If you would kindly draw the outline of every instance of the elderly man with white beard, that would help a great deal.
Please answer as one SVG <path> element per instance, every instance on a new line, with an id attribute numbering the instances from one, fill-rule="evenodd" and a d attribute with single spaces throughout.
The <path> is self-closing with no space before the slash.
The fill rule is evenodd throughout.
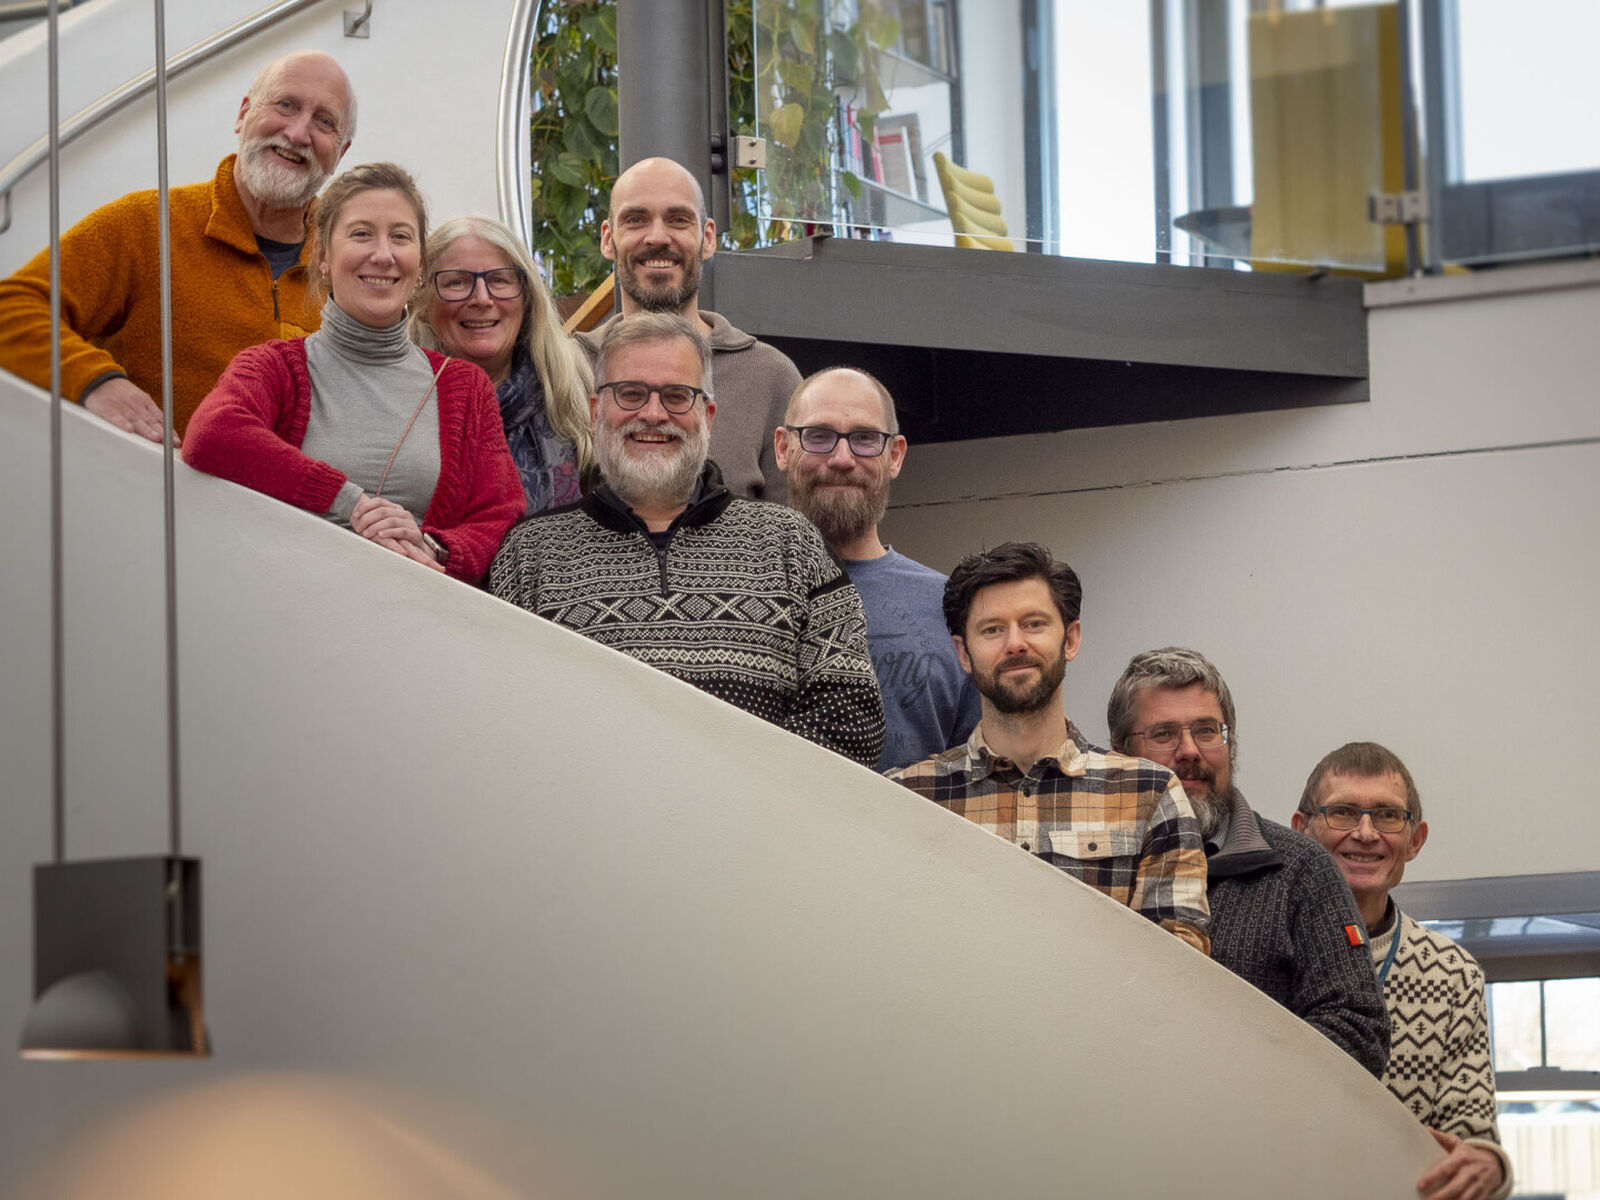
<path id="1" fill-rule="evenodd" d="M 490 570 L 489 589 L 501 598 L 650 664 L 738 707 L 868 766 L 877 760 L 884 734 L 882 703 L 868 652 L 860 597 L 809 521 L 783 506 L 733 497 L 708 454 L 714 412 L 710 344 L 696 326 L 679 314 L 639 313 L 609 322 L 599 343 L 596 388 L 588 401 L 601 481 L 580 503 L 525 519 L 508 534 Z"/>
<path id="2" fill-rule="evenodd" d="M 236 114 L 239 149 L 222 160 L 212 180 L 171 188 L 169 198 L 172 269 L 174 430 L 180 437 L 193 412 L 238 351 L 270 340 L 303 336 L 320 328 L 319 312 L 308 298 L 310 212 L 314 198 L 352 142 L 356 117 L 356 99 L 342 68 L 327 54 L 303 50 L 269 63 L 256 75 Z M 68 229 L 61 239 L 62 394 L 119 428 L 158 441 L 162 438 L 160 312 L 158 194 L 154 190 L 129 194 L 92 212 Z M 50 273 L 48 248 L 0 283 L 0 366 L 42 387 L 50 387 Z"/>

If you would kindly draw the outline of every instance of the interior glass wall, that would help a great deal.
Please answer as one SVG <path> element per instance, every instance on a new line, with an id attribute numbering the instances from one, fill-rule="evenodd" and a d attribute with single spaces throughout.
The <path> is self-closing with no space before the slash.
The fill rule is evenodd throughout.
<path id="1" fill-rule="evenodd" d="M 1415 0 L 1364 4 L 1285 0 L 1171 0 L 1110 4 L 1095 0 L 1030 0 L 1001 6 L 969 0 L 755 0 L 756 118 L 769 152 L 755 202 L 770 241 L 829 226 L 848 236 L 1084 257 L 1271 270 L 1331 269 L 1374 277 L 1600 250 L 1600 145 L 1590 131 L 1600 91 L 1584 58 L 1600 38 L 1600 7 L 1585 0 Z M 1405 224 L 1374 221 L 1386 211 L 1421 215 L 1408 248 Z"/>

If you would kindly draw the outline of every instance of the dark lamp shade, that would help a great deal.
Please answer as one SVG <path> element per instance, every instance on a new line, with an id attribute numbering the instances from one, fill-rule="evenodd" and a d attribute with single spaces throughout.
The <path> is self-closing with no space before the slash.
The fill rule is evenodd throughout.
<path id="1" fill-rule="evenodd" d="M 198 859 L 151 857 L 40 864 L 34 872 L 35 962 L 35 1001 L 25 1021 L 19 1051 L 26 1058 L 203 1057 L 211 1053 L 202 1010 Z"/>

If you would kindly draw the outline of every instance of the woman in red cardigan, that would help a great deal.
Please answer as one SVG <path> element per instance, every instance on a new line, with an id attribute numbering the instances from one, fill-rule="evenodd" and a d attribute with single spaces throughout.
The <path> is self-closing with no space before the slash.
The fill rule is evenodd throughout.
<path id="1" fill-rule="evenodd" d="M 270 342 L 239 353 L 193 416 L 182 449 L 187 463 L 322 515 L 387 548 L 470 583 L 481 579 L 507 529 L 524 512 L 525 496 L 504 435 L 495 391 L 480 367 L 413 346 L 406 334 L 406 308 L 421 279 L 427 230 L 425 204 L 408 172 L 389 162 L 354 167 L 333 181 L 318 202 L 312 259 L 328 296 L 321 329 L 307 338 Z"/>

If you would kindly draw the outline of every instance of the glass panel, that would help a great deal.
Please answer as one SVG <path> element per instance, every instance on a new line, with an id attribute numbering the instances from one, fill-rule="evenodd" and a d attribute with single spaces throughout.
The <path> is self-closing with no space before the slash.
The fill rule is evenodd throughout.
<path id="1" fill-rule="evenodd" d="M 1497 1071 L 1524 1070 L 1542 1066 L 1540 1022 L 1541 1016 L 1539 982 L 1494 983 L 1487 986 L 1491 1015 L 1494 1065 Z"/>
<path id="2" fill-rule="evenodd" d="M 1398 3 L 1325 3 L 1320 0 L 1017 0 L 754 0 L 756 115 L 769 155 L 754 202 L 770 242 L 825 226 L 847 236 L 1136 261 L 1295 271 L 1325 268 L 1372 277 L 1399 275 L 1406 267 L 1404 229 L 1371 221 L 1368 200 L 1405 191 L 1403 127 L 1417 103 L 1415 185 L 1428 190 L 1436 221 L 1421 228 L 1429 261 L 1466 263 L 1600 246 L 1600 145 L 1588 129 L 1600 104 L 1600 83 L 1588 62 L 1600 37 L 1600 4 L 1577 0 L 1414 0 L 1407 29 Z"/>
<path id="3" fill-rule="evenodd" d="M 1545 989 L 1547 1056 L 1550 1065 L 1567 1070 L 1600 1071 L 1600 978 L 1546 980 Z"/>

